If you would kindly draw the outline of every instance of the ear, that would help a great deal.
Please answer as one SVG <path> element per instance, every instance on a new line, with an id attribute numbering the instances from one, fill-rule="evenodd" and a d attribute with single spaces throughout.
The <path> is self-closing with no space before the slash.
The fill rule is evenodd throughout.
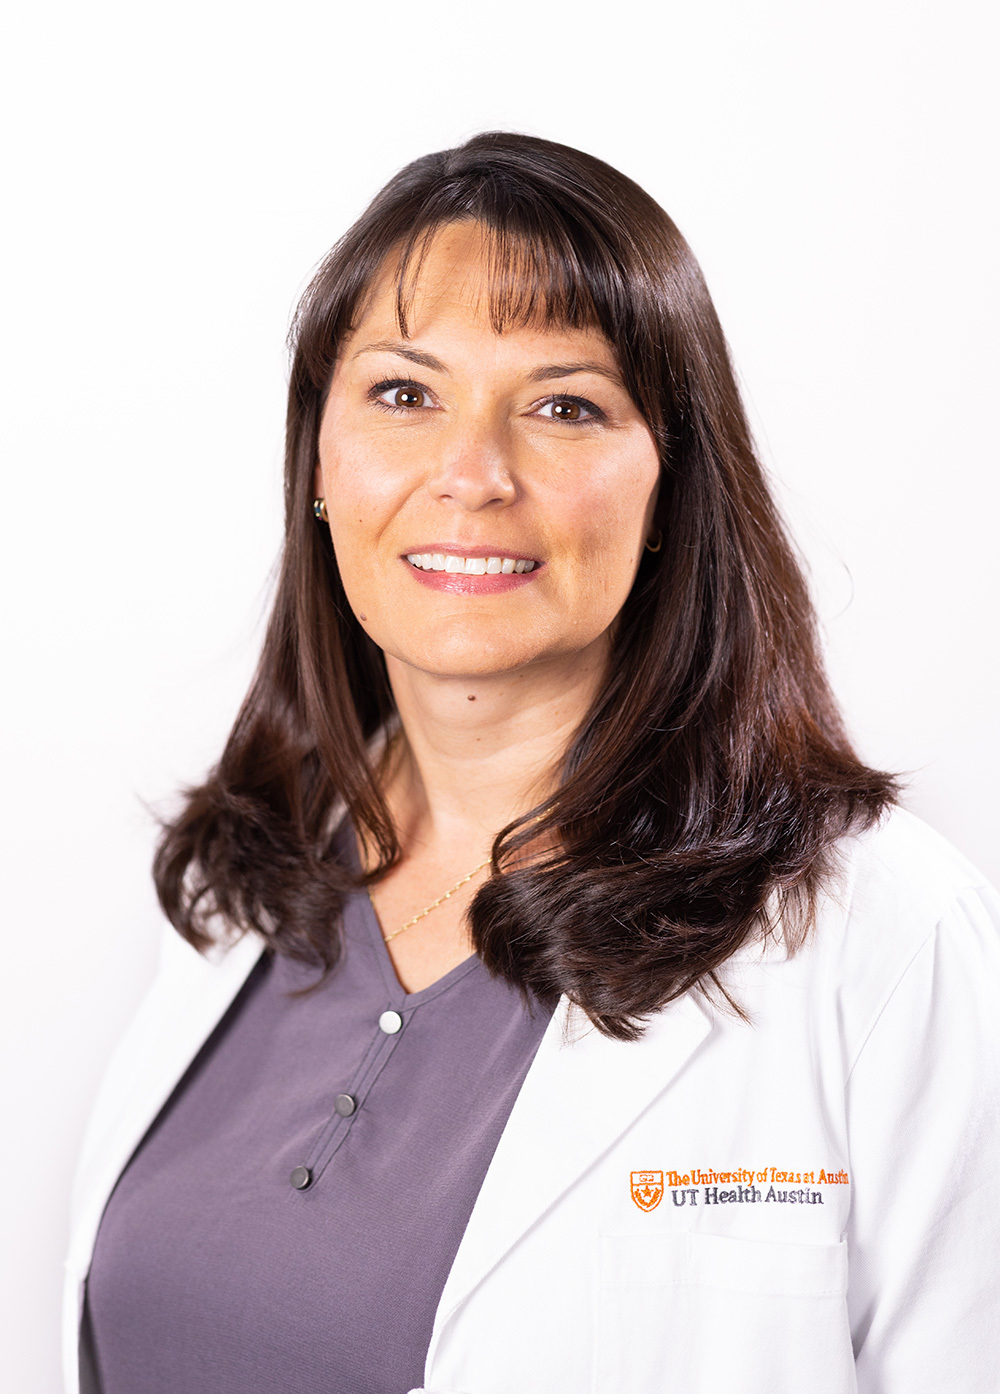
<path id="1" fill-rule="evenodd" d="M 324 497 L 324 488 L 325 490 L 321 467 L 317 462 L 314 473 L 314 477 L 313 498 L 320 498 Z"/>

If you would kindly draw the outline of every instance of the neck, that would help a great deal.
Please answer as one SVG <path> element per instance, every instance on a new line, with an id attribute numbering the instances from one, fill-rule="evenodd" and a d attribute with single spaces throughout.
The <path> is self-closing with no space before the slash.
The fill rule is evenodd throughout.
<path id="1" fill-rule="evenodd" d="M 404 845 L 452 840 L 487 850 L 498 831 L 546 797 L 555 786 L 561 761 L 597 692 L 605 670 L 608 649 L 603 638 L 568 663 L 552 661 L 508 673 L 471 678 L 434 675 L 417 670 L 387 656 L 387 666 L 405 739 L 385 791 Z"/>

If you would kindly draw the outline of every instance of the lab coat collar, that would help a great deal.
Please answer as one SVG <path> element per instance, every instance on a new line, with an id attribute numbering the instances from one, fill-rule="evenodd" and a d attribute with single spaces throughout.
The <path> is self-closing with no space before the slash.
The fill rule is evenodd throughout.
<path id="1" fill-rule="evenodd" d="M 428 1377 L 444 1329 L 465 1299 L 529 1228 L 616 1141 L 677 1076 L 712 1029 L 709 1010 L 690 992 L 655 1016 L 637 1042 L 621 1042 L 601 1035 L 565 997 L 559 1002 L 520 1091 L 478 1197 L 440 1300 L 427 1359 Z M 558 1168 L 539 1165 L 539 1158 L 559 1156 Z"/>

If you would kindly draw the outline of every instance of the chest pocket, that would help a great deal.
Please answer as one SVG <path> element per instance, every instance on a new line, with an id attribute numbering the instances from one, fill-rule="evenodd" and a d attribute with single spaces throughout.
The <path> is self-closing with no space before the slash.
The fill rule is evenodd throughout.
<path id="1" fill-rule="evenodd" d="M 847 1245 L 767 1243 L 711 1234 L 607 1235 L 600 1240 L 600 1285 L 594 1390 L 601 1394 L 617 1389 L 638 1394 L 801 1394 L 855 1394 L 856 1384 L 846 1307 Z"/>

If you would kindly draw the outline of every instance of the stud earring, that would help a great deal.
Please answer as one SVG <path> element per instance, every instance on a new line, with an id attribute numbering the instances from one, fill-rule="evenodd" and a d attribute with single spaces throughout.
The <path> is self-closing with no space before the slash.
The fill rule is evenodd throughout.
<path id="1" fill-rule="evenodd" d="M 328 522 L 328 515 L 326 505 L 325 498 L 316 498 L 313 502 L 313 513 L 316 520 L 322 522 Z"/>
<path id="2" fill-rule="evenodd" d="M 655 544 L 647 540 L 645 544 L 645 549 L 653 553 L 659 552 L 661 548 L 663 537 L 662 530 L 657 531 Z"/>

